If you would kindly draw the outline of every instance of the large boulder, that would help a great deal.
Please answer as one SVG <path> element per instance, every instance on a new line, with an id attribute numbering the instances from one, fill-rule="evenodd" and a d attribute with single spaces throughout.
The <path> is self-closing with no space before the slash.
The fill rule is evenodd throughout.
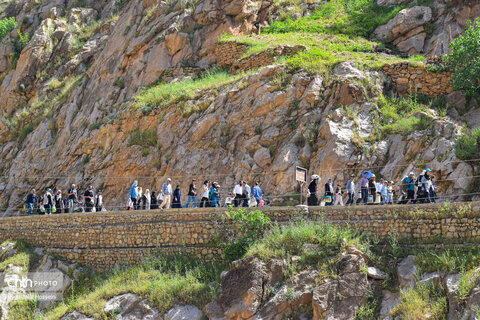
<path id="1" fill-rule="evenodd" d="M 93 320 L 93 318 L 88 317 L 85 315 L 77 311 L 75 311 L 66 315 L 59 319 L 62 320 Z"/>
<path id="2" fill-rule="evenodd" d="M 415 255 L 410 255 L 403 259 L 398 263 L 397 268 L 397 275 L 399 283 L 400 288 L 404 289 L 414 287 L 416 280 L 415 280 L 417 269 L 415 262 Z"/>
<path id="3" fill-rule="evenodd" d="M 422 6 L 416 6 L 401 10 L 396 16 L 385 24 L 378 26 L 374 32 L 374 35 L 379 39 L 385 41 L 392 41 L 397 38 L 408 33 L 410 31 L 418 27 L 423 25 L 428 22 L 432 20 L 432 10 L 430 7 Z"/>
<path id="4" fill-rule="evenodd" d="M 340 276 L 338 280 L 332 280 L 317 287 L 313 290 L 313 320 L 328 319 L 346 319 L 354 319 L 359 308 L 367 302 L 366 294 L 370 289 L 370 285 L 367 278 L 367 275 L 362 272 L 365 262 L 362 256 L 354 254 L 346 254 L 337 264 L 337 271 Z"/>
<path id="5" fill-rule="evenodd" d="M 385 290 L 381 293 L 383 293 L 383 299 L 381 303 L 381 307 L 379 317 L 380 320 L 391 320 L 393 319 L 390 313 L 393 309 L 397 306 L 401 299 L 400 294 L 399 292 L 394 292 L 396 293 L 386 290 Z"/>
<path id="6" fill-rule="evenodd" d="M 157 310 L 153 308 L 148 304 L 147 300 L 142 300 L 142 298 L 135 294 L 131 293 L 128 293 L 116 296 L 107 301 L 106 305 L 104 307 L 104 312 L 110 315 L 116 314 L 115 320 L 143 319 L 156 320 L 161 320 L 161 317 Z"/>
<path id="7" fill-rule="evenodd" d="M 176 305 L 175 307 L 171 309 L 165 314 L 164 319 L 165 320 L 200 320 L 202 316 L 202 312 L 195 306 L 190 305 L 182 306 L 178 306 Z"/>
<path id="8" fill-rule="evenodd" d="M 248 319 L 254 316 L 261 304 L 264 292 L 264 287 L 269 277 L 266 270 L 266 265 L 258 257 L 252 256 L 232 263 L 232 269 L 222 275 L 221 284 L 221 289 L 217 299 L 208 304 L 205 309 L 205 313 L 210 319 L 215 318 L 223 318 L 234 320 Z"/>

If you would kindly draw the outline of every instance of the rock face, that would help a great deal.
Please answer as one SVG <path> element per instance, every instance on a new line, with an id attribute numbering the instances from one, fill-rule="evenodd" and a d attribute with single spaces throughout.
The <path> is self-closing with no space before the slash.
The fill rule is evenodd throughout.
<path id="1" fill-rule="evenodd" d="M 157 310 L 153 308 L 149 305 L 147 300 L 143 299 L 137 295 L 130 293 L 125 294 L 114 297 L 107 301 L 104 310 L 107 314 L 114 314 L 116 320 L 142 319 L 149 320 L 161 320 L 162 318 L 159 314 Z M 176 318 L 169 318 L 172 319 L 178 319 Z"/>
<path id="2" fill-rule="evenodd" d="M 408 257 L 403 259 L 398 263 L 397 268 L 397 275 L 399 282 L 400 288 L 410 288 L 414 286 L 416 281 L 415 276 L 416 278 L 417 268 L 415 262 L 415 256 L 409 255 Z"/>
<path id="3" fill-rule="evenodd" d="M 347 254 L 337 263 L 337 267 L 340 277 L 339 279 L 330 281 L 314 289 L 313 294 L 313 319 L 317 320 L 324 319 L 351 319 L 355 318 L 356 313 L 360 306 L 367 302 L 366 293 L 371 288 L 366 275 L 362 273 L 361 268 L 365 266 L 364 258 L 358 255 Z"/>
<path id="4" fill-rule="evenodd" d="M 272 202 L 286 200 L 274 195 L 290 195 L 297 187 L 291 183 L 291 174 L 297 165 L 309 165 L 309 175 L 321 171 L 323 180 L 330 176 L 340 184 L 347 182 L 346 171 L 361 167 L 386 165 L 381 174 L 394 180 L 412 169 L 419 169 L 425 158 L 433 159 L 429 163 L 440 181 L 454 178 L 453 173 L 467 175 L 473 171 L 468 164 L 450 165 L 457 160 L 452 146 L 455 135 L 441 136 L 452 129 L 438 127 L 429 146 L 423 147 L 425 133 L 407 136 L 384 136 L 381 141 L 371 142 L 374 102 L 379 94 L 386 89 L 386 79 L 380 72 L 362 72 L 350 61 L 335 67 L 333 82 L 301 71 L 292 73 L 280 65 L 272 65 L 224 86 L 196 93 L 194 97 L 151 112 L 128 108 L 132 98 L 137 91 L 158 81 L 172 81 L 195 76 L 218 62 L 218 37 L 224 33 L 236 35 L 251 33 L 267 21 L 274 3 L 268 0 L 200 0 L 195 7 L 182 0 L 171 6 L 165 2 L 148 0 L 124 1 L 95 1 L 43 1 L 33 7 L 29 1 L 12 1 L 1 14 L 23 22 L 22 32 L 33 36 L 20 54 L 15 68 L 11 65 L 14 48 L 0 43 L 0 96 L 4 113 L 0 117 L 0 172 L 0 201 L 8 208 L 4 215 L 19 215 L 29 189 L 34 186 L 43 193 L 46 188 L 54 186 L 64 190 L 73 182 L 83 190 L 90 184 L 105 190 L 104 201 L 108 210 L 124 209 L 129 186 L 138 176 L 142 187 L 158 191 L 167 176 L 175 176 L 183 191 L 192 178 L 217 180 L 228 192 L 237 179 L 260 180 L 261 186 Z M 424 25 L 448 20 L 453 37 L 465 27 L 464 19 L 477 15 L 477 3 L 466 4 L 448 13 L 437 0 L 435 9 L 418 5 L 407 9 L 378 30 L 378 35 L 411 52 L 433 48 L 432 37 L 444 37 L 444 26 L 437 28 L 430 37 Z M 156 133 L 156 143 L 131 143 L 130 136 L 148 130 Z M 444 184 L 441 191 L 454 196 L 464 192 L 469 183 L 468 179 L 462 183 Z M 408 150 L 408 159 L 422 159 L 408 168 L 403 150 Z M 403 1 L 378 1 L 382 5 L 393 5 Z M 462 127 L 464 119 L 452 119 L 455 126 Z M 282 54 L 299 49 L 282 47 Z M 442 40 L 436 44 L 435 50 L 442 51 Z M 354 117 L 346 115 L 344 108 L 353 111 Z M 18 37 L 15 30 L 8 37 Z M 364 88 L 367 81 L 372 88 Z M 277 81 L 285 75 L 285 81 Z"/>

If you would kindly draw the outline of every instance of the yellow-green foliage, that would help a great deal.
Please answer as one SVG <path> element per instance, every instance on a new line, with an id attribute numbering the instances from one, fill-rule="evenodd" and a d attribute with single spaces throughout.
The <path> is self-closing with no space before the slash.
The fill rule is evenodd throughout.
<path id="1" fill-rule="evenodd" d="M 424 284 L 422 285 L 418 285 L 413 289 L 408 289 L 401 292 L 401 301 L 391 312 L 392 315 L 397 316 L 404 320 L 422 320 L 428 318 L 425 316 L 429 315 L 428 319 L 436 319 L 434 320 L 446 319 L 448 312 L 448 306 L 446 294 L 443 288 L 439 286 L 435 286 L 432 284 Z"/>

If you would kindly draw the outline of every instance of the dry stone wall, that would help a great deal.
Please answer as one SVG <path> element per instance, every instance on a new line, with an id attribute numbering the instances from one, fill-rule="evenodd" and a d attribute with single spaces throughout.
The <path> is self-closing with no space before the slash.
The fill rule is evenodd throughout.
<path id="1" fill-rule="evenodd" d="M 243 44 L 228 42 L 217 46 L 215 53 L 217 64 L 222 67 L 229 67 L 231 72 L 235 73 L 244 72 L 253 69 L 273 64 L 276 57 L 287 55 L 288 56 L 294 55 L 297 52 L 305 50 L 305 47 L 300 45 L 296 46 L 281 46 L 241 59 L 239 58 L 247 51 L 247 46 Z"/>
<path id="2" fill-rule="evenodd" d="M 222 251 L 216 239 L 224 232 L 235 234 L 235 228 L 225 214 L 225 209 L 186 209 L 188 210 L 151 211 L 68 214 L 45 216 L 31 216 L 3 218 L 0 227 L 0 240 L 23 240 L 61 257 L 100 270 L 111 268 L 117 264 L 136 263 L 147 254 L 156 250 L 166 254 L 182 252 L 208 260 L 222 258 Z M 361 231 L 368 232 L 382 238 L 395 234 L 400 238 L 421 239 L 426 242 L 439 237 L 464 241 L 480 242 L 480 202 L 473 202 L 467 205 L 452 204 L 447 207 L 441 204 L 414 206 L 369 206 L 347 207 L 319 207 L 307 209 L 303 207 L 272 207 L 262 209 L 274 222 L 285 223 L 300 217 L 316 220 L 325 219 L 333 223 L 351 226 Z"/>
<path id="3" fill-rule="evenodd" d="M 453 91 L 452 84 L 452 75 L 450 71 L 436 72 L 429 71 L 425 65 L 413 66 L 408 61 L 396 64 L 386 64 L 383 68 L 383 72 L 391 78 L 394 89 L 397 93 L 404 96 L 414 93 L 422 93 L 430 97 L 449 94 Z"/>

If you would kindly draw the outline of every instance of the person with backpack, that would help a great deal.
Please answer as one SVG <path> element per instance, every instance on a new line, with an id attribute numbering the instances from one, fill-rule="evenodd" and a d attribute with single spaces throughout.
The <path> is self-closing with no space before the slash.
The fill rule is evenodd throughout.
<path id="1" fill-rule="evenodd" d="M 377 190 L 376 183 L 375 181 L 376 177 L 373 173 L 370 179 L 369 178 L 368 187 L 369 195 L 370 195 L 372 199 L 372 203 L 370 204 L 375 204 L 376 202 Z"/>
<path id="2" fill-rule="evenodd" d="M 194 207 L 195 208 L 197 208 L 196 193 L 197 195 L 196 183 L 196 179 L 192 179 L 192 182 L 189 187 L 187 205 L 186 203 L 186 208 L 188 208 L 191 201 L 193 201 Z"/>
<path id="3" fill-rule="evenodd" d="M 354 178 L 355 180 L 355 175 L 351 173 L 350 178 L 347 182 L 346 186 L 346 190 L 348 194 L 348 199 L 346 203 L 346 206 L 351 205 L 353 205 L 355 201 L 355 183 Z"/>
<path id="4" fill-rule="evenodd" d="M 208 207 L 209 205 L 209 194 L 210 188 L 209 190 L 210 182 L 209 180 L 205 180 L 201 190 L 202 197 L 200 203 L 200 207 L 203 208 Z"/>
<path id="5" fill-rule="evenodd" d="M 430 203 L 430 194 L 429 192 L 431 183 L 431 179 L 430 175 L 431 169 L 426 169 L 419 177 L 418 182 L 418 186 L 417 199 L 419 199 L 420 203 Z"/>
<path id="6" fill-rule="evenodd" d="M 308 206 L 318 206 L 319 202 L 319 201 L 317 193 L 318 189 L 318 183 L 320 179 L 321 178 L 317 175 L 315 174 L 311 176 L 311 181 L 308 187 L 308 197 L 307 202 Z"/>
<path id="7" fill-rule="evenodd" d="M 334 204 L 334 200 L 333 197 L 334 193 L 332 181 L 332 178 L 329 178 L 325 184 L 324 187 L 324 195 L 325 197 L 329 197 L 330 201 L 325 204 L 327 206 L 331 206 Z"/>
<path id="8" fill-rule="evenodd" d="M 28 195 L 26 199 L 27 210 L 27 214 L 30 215 L 32 215 L 35 206 L 38 201 L 38 199 L 36 195 L 36 190 L 34 189 L 32 189 L 30 193 Z"/>
<path id="9" fill-rule="evenodd" d="M 54 197 L 55 205 L 56 209 L 56 213 L 62 213 L 63 207 L 63 199 L 61 190 L 57 190 Z"/>
<path id="10" fill-rule="evenodd" d="M 54 200 L 53 193 L 52 189 L 48 188 L 44 196 L 44 200 L 43 205 L 45 212 L 45 214 L 51 215 L 52 213 L 52 209 L 54 205 Z"/>

